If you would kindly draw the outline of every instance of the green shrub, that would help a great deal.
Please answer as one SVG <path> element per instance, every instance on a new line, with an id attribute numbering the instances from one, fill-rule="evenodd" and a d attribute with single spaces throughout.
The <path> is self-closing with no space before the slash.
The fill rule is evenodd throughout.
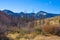
<path id="1" fill-rule="evenodd" d="M 37 34 L 42 34 L 42 30 L 41 27 L 35 27 L 35 30 Z"/>

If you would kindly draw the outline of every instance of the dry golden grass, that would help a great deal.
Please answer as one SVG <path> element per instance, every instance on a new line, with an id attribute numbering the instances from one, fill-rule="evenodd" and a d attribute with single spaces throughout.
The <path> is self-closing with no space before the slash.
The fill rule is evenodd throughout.
<path id="1" fill-rule="evenodd" d="M 60 37 L 54 35 L 48 36 L 39 35 L 37 36 L 32 40 L 60 40 Z"/>
<path id="2" fill-rule="evenodd" d="M 8 34 L 7 37 L 8 37 L 15 40 L 16 38 L 19 34 L 15 33 L 16 34 Z"/>
<path id="3" fill-rule="evenodd" d="M 27 34 L 23 35 L 26 37 L 22 37 L 18 39 L 16 38 L 17 36 L 17 34 L 12 34 L 10 35 L 9 33 L 11 39 L 11 36 L 13 40 L 60 40 L 60 37 L 55 35 L 43 36 L 45 35 L 38 35 L 33 38 L 25 38 L 27 37 L 31 37 L 35 35 L 31 34 Z M 19 35 L 18 34 L 18 36 L 19 36 Z"/>

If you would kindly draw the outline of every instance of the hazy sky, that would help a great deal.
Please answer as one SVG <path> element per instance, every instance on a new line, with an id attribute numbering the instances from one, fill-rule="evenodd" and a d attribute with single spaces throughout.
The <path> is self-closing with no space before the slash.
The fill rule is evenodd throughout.
<path id="1" fill-rule="evenodd" d="M 60 0 L 0 0 L 0 10 L 8 9 L 9 10 L 16 12 L 22 12 L 20 11 L 27 12 L 34 12 L 32 11 L 36 12 L 40 11 L 44 11 L 52 13 L 60 13 Z"/>

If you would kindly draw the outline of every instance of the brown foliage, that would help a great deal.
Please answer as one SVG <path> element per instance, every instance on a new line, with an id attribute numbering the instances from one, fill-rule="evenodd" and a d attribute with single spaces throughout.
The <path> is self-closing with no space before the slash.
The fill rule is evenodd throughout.
<path id="1" fill-rule="evenodd" d="M 60 36 L 60 27 L 54 27 L 52 31 L 54 34 Z"/>
<path id="2" fill-rule="evenodd" d="M 44 25 L 42 28 L 43 33 L 46 34 L 51 34 L 60 35 L 60 27 L 52 25 Z"/>

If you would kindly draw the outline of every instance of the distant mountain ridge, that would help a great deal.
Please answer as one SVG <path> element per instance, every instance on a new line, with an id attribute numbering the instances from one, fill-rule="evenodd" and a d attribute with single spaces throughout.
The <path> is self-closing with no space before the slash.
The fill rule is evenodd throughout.
<path id="1" fill-rule="evenodd" d="M 2 11 L 9 15 L 16 16 L 21 16 L 21 17 L 25 15 L 27 16 L 27 15 L 31 17 L 31 16 L 35 16 L 33 17 L 40 19 L 38 18 L 42 18 L 41 16 L 43 16 L 43 18 L 49 18 L 52 17 L 56 16 L 60 16 L 60 14 L 56 14 L 44 12 L 45 11 L 40 11 L 36 13 L 26 13 L 22 12 L 18 13 L 15 13 L 9 10 L 4 10 Z"/>

